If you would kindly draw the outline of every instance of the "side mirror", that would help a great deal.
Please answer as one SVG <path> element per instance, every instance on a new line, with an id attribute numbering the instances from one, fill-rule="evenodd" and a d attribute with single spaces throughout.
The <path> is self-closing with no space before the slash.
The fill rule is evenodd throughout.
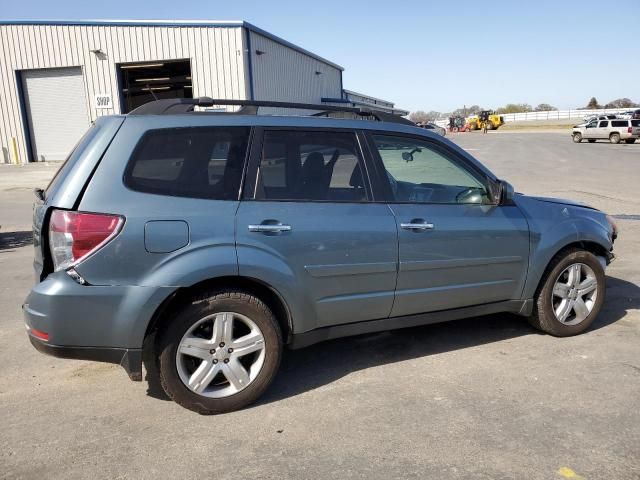
<path id="1" fill-rule="evenodd" d="M 500 204 L 508 204 L 512 203 L 514 196 L 515 192 L 514 191 L 514 187 L 508 182 L 504 180 L 500 180 Z"/>
<path id="2" fill-rule="evenodd" d="M 407 162 L 413 161 L 413 154 L 410 152 L 402 152 L 402 159 L 406 161 Z"/>

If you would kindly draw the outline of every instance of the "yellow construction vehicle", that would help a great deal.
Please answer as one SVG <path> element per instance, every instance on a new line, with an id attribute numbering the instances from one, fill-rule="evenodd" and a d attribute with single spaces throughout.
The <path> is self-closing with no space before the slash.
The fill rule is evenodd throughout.
<path id="1" fill-rule="evenodd" d="M 483 130 L 486 123 L 486 130 L 495 130 L 504 124 L 504 120 L 503 116 L 494 113 L 493 111 L 486 110 L 478 113 L 467 118 L 467 125 L 469 126 L 469 130 Z"/>

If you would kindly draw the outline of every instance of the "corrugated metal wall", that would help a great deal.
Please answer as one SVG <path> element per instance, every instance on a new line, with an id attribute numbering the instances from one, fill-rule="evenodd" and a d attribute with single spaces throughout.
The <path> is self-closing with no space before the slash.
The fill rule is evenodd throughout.
<path id="1" fill-rule="evenodd" d="M 116 69 L 118 63 L 181 59 L 191 59 L 193 95 L 235 99 L 248 99 L 244 28 L 237 27 L 199 27 L 79 25 L 0 25 L 0 148 L 0 162 L 9 162 L 12 136 L 17 139 L 20 161 L 26 161 L 27 153 L 15 70 L 79 66 L 83 69 L 89 115 L 92 120 L 101 115 L 119 113 L 120 108 Z M 111 94 L 114 109 L 96 109 L 94 105 L 94 94 Z M 90 51 L 99 48 L 107 55 L 103 60 Z"/>
<path id="2" fill-rule="evenodd" d="M 341 88 L 341 70 L 310 56 L 281 44 L 250 30 L 251 59 L 253 72 L 254 96 L 255 100 L 264 100 L 285 101 L 321 104 L 321 97 L 329 97 L 340 98 L 342 93 Z M 259 55 L 256 51 L 265 52 Z"/>

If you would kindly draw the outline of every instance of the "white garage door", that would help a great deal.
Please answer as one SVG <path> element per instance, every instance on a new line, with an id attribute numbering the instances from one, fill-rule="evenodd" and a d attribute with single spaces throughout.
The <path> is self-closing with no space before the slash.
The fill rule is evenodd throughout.
<path id="1" fill-rule="evenodd" d="M 85 91 L 81 68 L 60 68 L 58 69 L 48 69 L 28 70 L 22 72 L 23 88 L 33 151 L 34 160 L 45 161 L 64 160 L 87 129 L 89 125 Z"/>

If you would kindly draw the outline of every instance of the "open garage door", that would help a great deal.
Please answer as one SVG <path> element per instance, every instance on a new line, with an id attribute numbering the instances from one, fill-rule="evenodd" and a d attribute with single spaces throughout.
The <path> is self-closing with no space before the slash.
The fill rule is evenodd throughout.
<path id="1" fill-rule="evenodd" d="M 87 129 L 90 123 L 88 115 L 82 69 L 78 67 L 68 68 L 26 70 L 21 72 L 23 92 L 34 161 L 49 161 L 64 160 Z"/>
<path id="2" fill-rule="evenodd" d="M 193 98 L 192 87 L 190 61 L 186 60 L 162 61 L 153 62 L 120 64 L 118 67 L 121 87 L 122 105 L 122 113 L 127 113 L 144 104 L 157 99 L 178 98 Z"/>

